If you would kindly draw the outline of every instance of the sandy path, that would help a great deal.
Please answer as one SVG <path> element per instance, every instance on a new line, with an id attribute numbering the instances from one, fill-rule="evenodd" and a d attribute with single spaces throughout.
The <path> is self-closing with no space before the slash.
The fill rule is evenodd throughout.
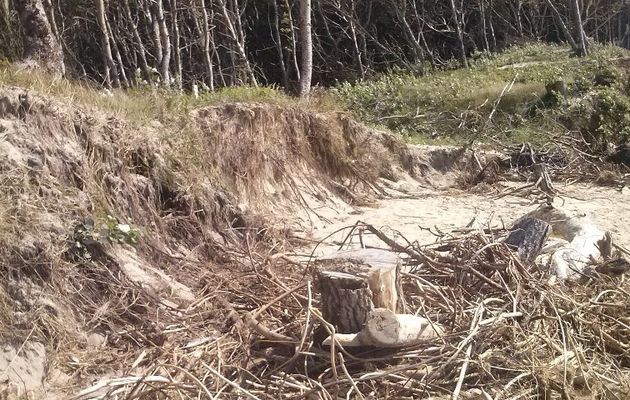
<path id="1" fill-rule="evenodd" d="M 361 207 L 353 214 L 328 215 L 329 223 L 321 223 L 312 228 L 313 239 L 321 240 L 332 234 L 316 251 L 316 256 L 334 252 L 349 232 L 349 228 L 334 234 L 333 233 L 360 220 L 384 230 L 390 237 L 395 238 L 397 230 L 407 239 L 423 245 L 434 243 L 437 237 L 429 231 L 448 233 L 455 229 L 466 227 L 473 219 L 483 226 L 500 226 L 504 223 L 508 226 L 513 220 L 538 207 L 530 201 L 521 197 L 509 196 L 499 199 L 490 195 L 474 194 L 457 190 L 438 191 L 430 189 L 423 188 L 411 198 L 382 200 L 378 208 Z M 582 185 L 555 185 L 562 195 L 562 200 L 556 200 L 555 205 L 572 213 L 586 213 L 601 229 L 611 231 L 617 244 L 630 248 L 630 233 L 627 228 L 630 224 L 630 190 L 625 189 L 621 191 L 615 189 Z M 364 245 L 383 246 L 381 242 L 369 236 L 363 236 Z M 350 247 L 360 247 L 359 238 L 355 237 Z"/>

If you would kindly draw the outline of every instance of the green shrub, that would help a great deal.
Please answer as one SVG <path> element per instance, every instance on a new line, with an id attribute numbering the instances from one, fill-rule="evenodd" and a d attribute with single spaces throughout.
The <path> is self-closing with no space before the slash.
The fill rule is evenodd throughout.
<path id="1" fill-rule="evenodd" d="M 597 70 L 593 78 L 593 84 L 596 86 L 604 86 L 609 87 L 623 81 L 623 75 L 621 71 L 608 62 L 599 62 Z"/>
<path id="2" fill-rule="evenodd" d="M 594 108 L 592 116 L 592 125 L 591 136 L 601 144 L 608 142 L 617 143 L 615 144 L 626 142 L 630 137 L 630 97 L 622 91 L 611 87 L 606 87 L 597 91 L 594 101 Z"/>

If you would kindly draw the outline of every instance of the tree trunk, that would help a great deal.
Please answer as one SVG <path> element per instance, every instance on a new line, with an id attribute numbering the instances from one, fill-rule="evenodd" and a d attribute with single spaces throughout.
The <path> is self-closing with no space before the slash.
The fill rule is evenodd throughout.
<path id="1" fill-rule="evenodd" d="M 160 36 L 160 40 L 162 47 L 160 65 L 160 71 L 163 86 L 168 87 L 171 85 L 170 69 L 171 47 L 170 42 L 170 34 L 166 22 L 164 11 L 163 0 L 156 0 L 155 12 L 156 14 L 154 18 L 157 20 Z"/>
<path id="2" fill-rule="evenodd" d="M 294 24 L 293 13 L 289 1 L 285 0 L 285 6 L 287 9 L 287 13 L 288 21 L 290 26 L 291 38 L 292 60 L 296 73 L 298 81 L 301 79 L 300 70 L 298 59 L 296 32 L 295 23 Z"/>
<path id="3" fill-rule="evenodd" d="M 113 59 L 110 41 L 110 36 L 108 31 L 105 13 L 105 5 L 104 0 L 97 0 L 97 19 L 101 32 L 101 44 L 102 48 L 101 50 L 105 67 L 105 85 L 110 88 L 113 86 L 117 88 L 120 87 L 120 83 L 116 66 Z"/>
<path id="4" fill-rule="evenodd" d="M 120 73 L 120 78 L 122 78 L 122 82 L 126 88 L 130 86 L 124 68 L 121 53 L 116 41 L 114 38 L 113 29 L 112 31 L 111 25 L 108 18 L 106 16 L 106 22 L 110 40 L 114 55 L 115 55 L 117 63 L 114 70 L 116 74 Z"/>
<path id="5" fill-rule="evenodd" d="M 457 7 L 454 0 L 450 0 L 451 9 L 456 31 L 458 43 L 458 49 L 460 61 L 463 67 L 468 67 L 468 63 L 466 55 L 465 47 L 464 42 L 464 36 L 462 23 L 462 19 L 460 16 L 460 12 Z"/>
<path id="6" fill-rule="evenodd" d="M 492 49 L 496 49 L 497 47 L 497 42 L 492 15 L 494 11 L 493 1 L 491 0 L 490 0 L 489 5 L 490 7 L 488 20 L 492 42 Z"/>
<path id="7" fill-rule="evenodd" d="M 200 0 L 200 3 L 202 11 L 202 22 L 203 30 L 202 35 L 204 63 L 205 65 L 210 90 L 214 91 L 215 86 L 214 79 L 214 74 L 212 62 L 212 57 L 210 49 L 210 42 L 211 38 L 210 33 L 209 23 L 205 0 Z"/>
<path id="8" fill-rule="evenodd" d="M 46 15 L 46 12 L 42 0 L 20 0 L 15 2 L 19 16 L 23 31 L 23 42 L 24 52 L 23 57 L 26 62 L 31 62 L 40 67 L 44 68 L 53 74 L 61 76 L 65 75 L 65 67 L 63 50 Z"/>
<path id="9" fill-rule="evenodd" d="M 578 52 L 577 56 L 584 57 L 588 55 L 588 49 L 586 35 L 584 31 L 580 8 L 579 4 L 579 0 L 572 0 L 571 6 L 573 15 L 574 22 L 576 27 L 575 32 L 577 38 Z"/>
<path id="10" fill-rule="evenodd" d="M 258 85 L 255 75 L 250 63 L 245 47 L 245 42 L 240 40 L 239 35 L 233 22 L 228 11 L 227 6 L 225 0 L 219 0 L 224 18 L 229 32 L 237 47 L 238 53 L 244 64 L 245 64 L 245 68 L 253 86 L 257 87 Z"/>
<path id="11" fill-rule="evenodd" d="M 140 63 L 140 67 L 143 74 L 145 80 L 150 84 L 152 83 L 152 78 L 150 70 L 148 64 L 146 56 L 146 50 L 141 38 L 138 28 L 137 24 L 134 20 L 130 9 L 128 0 L 122 0 L 126 18 L 128 19 L 127 26 L 129 26 L 133 35 L 135 43 L 134 46 L 135 52 L 139 55 Z"/>
<path id="12" fill-rule="evenodd" d="M 556 23 L 561 30 L 563 34 L 573 50 L 578 55 L 580 51 L 579 48 L 567 26 L 564 21 L 560 13 L 551 0 L 546 0 L 547 4 L 551 10 L 553 18 Z"/>
<path id="13" fill-rule="evenodd" d="M 181 52 L 180 39 L 180 33 L 178 19 L 177 0 L 170 0 L 171 21 L 174 38 L 173 39 L 173 52 L 176 76 L 174 78 L 175 84 L 180 92 L 183 88 L 183 78 L 182 76 L 183 72 Z"/>
<path id="14" fill-rule="evenodd" d="M 300 0 L 300 31 L 302 58 L 300 84 L 300 97 L 306 97 L 310 94 L 313 68 L 313 47 L 312 34 L 311 11 L 311 0 Z"/>
<path id="15" fill-rule="evenodd" d="M 485 0 L 480 0 L 480 11 L 482 22 L 482 28 L 483 32 L 482 33 L 484 45 L 484 49 L 488 54 L 490 51 L 490 45 L 488 40 L 487 29 L 487 21 L 485 9 Z"/>
<path id="16" fill-rule="evenodd" d="M 287 91 L 289 83 L 289 77 L 285 62 L 280 27 L 280 13 L 278 5 L 276 0 L 272 0 L 271 3 L 273 8 L 274 16 L 274 21 L 272 29 L 272 34 L 275 43 L 282 75 L 283 86 Z"/>

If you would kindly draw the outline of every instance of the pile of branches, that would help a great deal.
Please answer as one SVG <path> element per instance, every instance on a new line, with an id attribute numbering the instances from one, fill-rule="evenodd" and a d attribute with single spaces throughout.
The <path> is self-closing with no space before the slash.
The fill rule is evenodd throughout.
<path id="1" fill-rule="evenodd" d="M 399 244 L 369 225 L 363 225 L 364 230 L 373 234 L 394 252 L 400 253 L 408 265 L 402 279 L 406 312 L 424 316 L 445 328 L 446 334 L 412 347 L 397 349 L 345 349 L 339 346 L 321 347 L 315 333 L 319 328 L 333 329 L 322 317 L 318 307 L 319 299 L 308 268 L 281 255 L 259 254 L 253 247 L 244 254 L 234 254 L 235 263 L 231 272 L 207 281 L 207 295 L 181 312 L 179 323 L 168 326 L 160 333 L 169 338 L 150 350 L 138 350 L 127 376 L 103 381 L 83 391 L 78 398 L 180 398 L 297 399 L 456 398 L 503 399 L 532 398 L 592 398 L 625 399 L 630 395 L 630 284 L 623 277 L 597 274 L 580 282 L 552 284 L 547 274 L 535 265 L 526 265 L 500 240 L 504 232 L 496 230 L 477 231 L 424 248 L 411 243 Z"/>

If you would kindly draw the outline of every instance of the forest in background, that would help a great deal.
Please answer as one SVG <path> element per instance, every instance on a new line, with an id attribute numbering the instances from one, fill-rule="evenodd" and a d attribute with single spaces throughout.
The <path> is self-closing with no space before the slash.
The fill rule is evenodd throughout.
<path id="1" fill-rule="evenodd" d="M 586 55 L 591 43 L 610 43 L 628 48 L 630 44 L 630 4 L 621 0 L 254 0 L 0 0 L 0 58 L 12 62 L 25 59 L 45 60 L 51 70 L 75 78 L 92 80 L 106 87 L 137 87 L 149 84 L 189 90 L 194 83 L 204 90 L 237 85 L 278 85 L 293 93 L 298 91 L 300 75 L 305 72 L 303 54 L 305 39 L 311 39 L 313 85 L 328 86 L 341 82 L 361 80 L 378 72 L 399 68 L 419 73 L 455 65 L 467 66 L 468 60 L 486 52 L 493 52 L 514 44 L 535 40 L 568 43 L 577 55 Z M 305 14 L 311 17 L 312 35 L 305 36 Z"/>

